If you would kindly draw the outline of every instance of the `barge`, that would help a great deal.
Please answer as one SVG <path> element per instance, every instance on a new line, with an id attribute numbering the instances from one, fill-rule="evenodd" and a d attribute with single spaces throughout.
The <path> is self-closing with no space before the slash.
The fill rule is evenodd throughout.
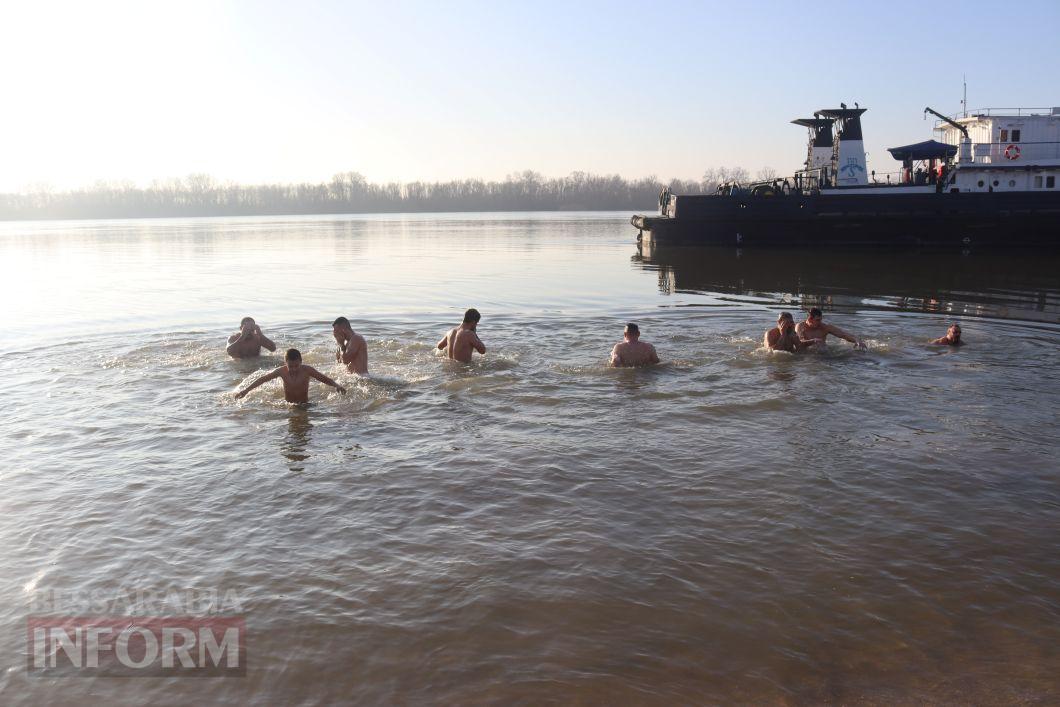
<path id="1" fill-rule="evenodd" d="M 1060 109 L 983 109 L 952 118 L 926 107 L 938 120 L 934 128 L 940 138 L 888 150 L 902 166 L 900 171 L 883 179 L 867 171 L 860 119 L 867 109 L 842 105 L 838 109 L 820 109 L 810 117 L 791 121 L 810 132 L 804 168 L 788 178 L 742 184 L 734 182 L 722 184 L 713 195 L 679 195 L 663 190 L 658 215 L 634 215 L 630 222 L 639 230 L 638 241 L 702 245 L 843 246 L 1060 247 Z"/>

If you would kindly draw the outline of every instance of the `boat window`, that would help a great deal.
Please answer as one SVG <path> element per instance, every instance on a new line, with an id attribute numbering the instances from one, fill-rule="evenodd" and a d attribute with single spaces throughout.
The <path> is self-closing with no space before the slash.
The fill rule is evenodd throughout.
<path id="1" fill-rule="evenodd" d="M 1034 188 L 1042 188 L 1043 184 L 1043 179 L 1041 175 L 1034 176 Z"/>
<path id="2" fill-rule="evenodd" d="M 978 183 L 978 187 L 982 187 L 984 186 L 984 182 L 983 180 L 979 180 Z"/>
<path id="3" fill-rule="evenodd" d="M 1046 188 L 1054 188 L 1055 186 L 1055 176 L 1050 176 L 1046 178 Z"/>
<path id="4" fill-rule="evenodd" d="M 1008 182 L 1009 187 L 1015 187 L 1016 185 L 1016 181 L 1014 180 L 1009 180 L 1009 184 Z"/>
<path id="5" fill-rule="evenodd" d="M 1001 129 L 1000 132 L 1000 136 L 999 141 L 1002 142 L 1008 142 L 1008 130 L 1006 129 Z"/>
<path id="6" fill-rule="evenodd" d="M 999 185 L 999 181 L 994 179 L 992 185 L 996 187 L 997 186 Z"/>
<path id="7" fill-rule="evenodd" d="M 1021 138 L 1021 130 L 1015 128 L 1012 132 L 1012 136 L 1011 138 L 1012 142 L 1019 142 Z"/>

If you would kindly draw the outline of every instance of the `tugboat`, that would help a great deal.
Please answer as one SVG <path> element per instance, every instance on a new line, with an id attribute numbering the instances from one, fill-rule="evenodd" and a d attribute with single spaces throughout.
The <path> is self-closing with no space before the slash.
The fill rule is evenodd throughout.
<path id="1" fill-rule="evenodd" d="M 809 131 L 805 168 L 788 178 L 743 184 L 726 182 L 711 195 L 676 195 L 664 190 L 658 216 L 636 215 L 630 221 L 639 230 L 638 241 L 674 244 L 753 246 L 758 245 L 829 246 L 841 245 L 979 247 L 1060 247 L 1060 109 L 981 109 L 950 118 L 928 107 L 924 112 L 938 118 L 934 128 L 941 139 L 888 149 L 903 168 L 892 176 L 867 173 L 860 118 L 868 109 L 841 107 L 817 110 L 811 117 L 791 121 Z"/>

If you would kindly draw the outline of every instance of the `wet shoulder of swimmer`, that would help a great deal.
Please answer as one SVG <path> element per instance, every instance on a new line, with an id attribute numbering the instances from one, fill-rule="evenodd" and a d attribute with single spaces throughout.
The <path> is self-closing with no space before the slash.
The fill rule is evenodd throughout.
<path id="1" fill-rule="evenodd" d="M 484 355 L 487 349 L 477 334 L 477 327 L 482 315 L 476 309 L 470 308 L 465 313 L 461 324 L 449 330 L 437 344 L 437 349 L 445 352 L 446 356 L 450 359 L 466 363 L 471 362 L 474 352 Z"/>
<path id="2" fill-rule="evenodd" d="M 248 316 L 241 319 L 239 331 L 229 336 L 226 348 L 226 353 L 233 358 L 248 358 L 260 356 L 260 350 L 264 348 L 271 352 L 275 351 L 277 347 L 273 341 L 263 334 L 253 318 Z"/>
<path id="3" fill-rule="evenodd" d="M 270 381 L 280 377 L 282 382 L 285 400 L 291 403 L 307 403 L 309 399 L 309 382 L 311 378 L 335 388 L 341 393 L 345 393 L 346 389 L 327 376 L 321 373 L 311 366 L 303 364 L 300 352 L 296 349 L 288 349 L 285 355 L 285 365 L 278 368 L 256 380 L 248 386 L 235 394 L 236 399 L 244 398 L 248 392 Z"/>
<path id="4" fill-rule="evenodd" d="M 658 364 L 660 360 L 653 345 L 645 341 L 641 341 L 639 326 L 633 322 L 626 324 L 623 334 L 623 340 L 614 346 L 611 353 L 609 366 L 614 367 L 632 367 Z"/>
<path id="5" fill-rule="evenodd" d="M 333 323 L 333 335 L 338 346 L 336 354 L 336 362 L 345 366 L 348 372 L 360 375 L 367 375 L 368 369 L 367 343 L 363 336 L 353 330 L 349 320 L 341 315 Z"/>

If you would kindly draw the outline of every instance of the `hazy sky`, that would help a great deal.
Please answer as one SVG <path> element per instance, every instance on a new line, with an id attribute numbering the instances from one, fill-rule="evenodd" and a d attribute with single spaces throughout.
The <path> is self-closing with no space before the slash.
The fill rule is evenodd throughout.
<path id="1" fill-rule="evenodd" d="M 50 2 L 6 2 L 0 10 L 0 60 L 5 68 L 0 116 L 0 190 L 18 190 L 42 181 L 61 188 L 120 178 L 140 182 L 198 172 L 242 182 L 325 180 L 338 171 L 359 171 L 372 181 L 481 177 L 492 179 L 529 168 L 556 177 L 578 170 L 627 176 L 698 177 L 710 166 L 741 165 L 753 173 L 764 165 L 789 173 L 804 159 L 805 132 L 787 121 L 842 102 L 870 108 L 863 121 L 871 168 L 883 171 L 897 168 L 884 149 L 932 137 L 921 111 L 927 105 L 951 114 L 960 109 L 962 74 L 968 74 L 970 106 L 1060 106 L 1060 2 L 731 2 L 289 2 Z"/>

